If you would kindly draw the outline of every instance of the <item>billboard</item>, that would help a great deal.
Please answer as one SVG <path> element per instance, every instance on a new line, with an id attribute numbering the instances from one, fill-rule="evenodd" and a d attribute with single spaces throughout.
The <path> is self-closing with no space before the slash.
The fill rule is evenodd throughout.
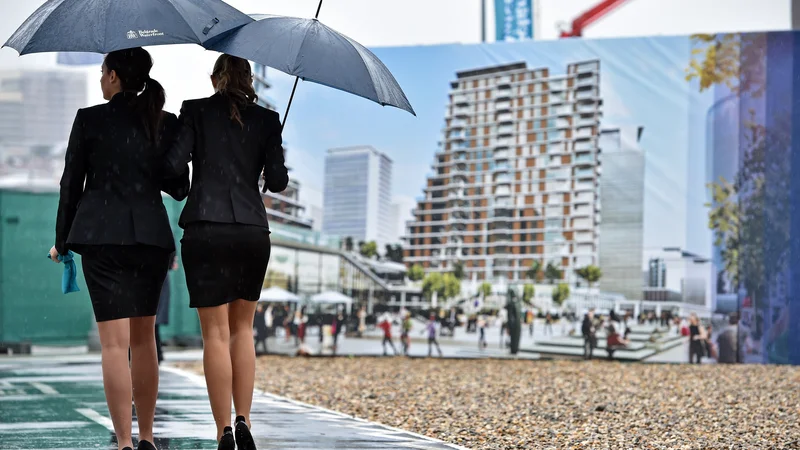
<path id="1" fill-rule="evenodd" d="M 495 18 L 496 40 L 508 42 L 516 41 L 529 40 L 533 39 L 532 0 L 495 0 Z"/>
<path id="2" fill-rule="evenodd" d="M 800 164 L 800 111 L 796 106 L 800 90 L 793 74 L 800 45 L 796 32 L 780 32 L 666 37 L 381 48 L 373 51 L 393 70 L 419 115 L 417 119 L 392 110 L 375 111 L 372 104 L 309 84 L 305 98 L 294 104 L 306 123 L 320 124 L 321 133 L 302 133 L 303 123 L 288 124 L 285 134 L 300 148 L 321 149 L 358 144 L 371 145 L 389 155 L 403 175 L 394 183 L 394 193 L 418 199 L 405 231 L 405 264 L 422 266 L 426 273 L 464 271 L 466 292 L 486 281 L 517 286 L 547 282 L 547 276 L 530 279 L 531 267 L 556 268 L 555 281 L 568 285 L 572 295 L 559 307 L 579 316 L 590 307 L 632 316 L 624 327 L 651 330 L 639 343 L 643 361 L 689 361 L 689 318 L 698 315 L 708 336 L 703 339 L 703 361 L 800 364 L 800 207 L 800 177 L 791 176 L 795 164 Z M 324 168 L 308 159 L 299 176 L 321 177 Z M 590 282 L 588 266 L 598 266 L 603 276 Z M 536 309 L 560 308 L 547 297 Z"/>

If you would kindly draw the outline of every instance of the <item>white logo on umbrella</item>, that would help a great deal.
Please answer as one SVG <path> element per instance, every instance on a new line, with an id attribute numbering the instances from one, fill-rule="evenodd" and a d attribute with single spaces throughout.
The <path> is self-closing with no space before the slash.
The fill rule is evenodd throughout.
<path id="1" fill-rule="evenodd" d="M 131 30 L 127 32 L 127 39 L 136 39 L 139 37 L 136 31 Z"/>

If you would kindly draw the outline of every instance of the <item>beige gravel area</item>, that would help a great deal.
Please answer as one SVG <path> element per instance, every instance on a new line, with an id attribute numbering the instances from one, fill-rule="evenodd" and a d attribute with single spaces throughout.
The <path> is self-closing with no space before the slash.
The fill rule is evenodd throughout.
<path id="1" fill-rule="evenodd" d="M 388 358 L 305 358 L 263 357 L 258 360 L 256 387 L 265 391 L 475 449 L 800 449 L 800 368 L 783 366 L 663 365 L 555 361 L 451 360 Z M 184 366 L 202 372 L 200 364 Z"/>

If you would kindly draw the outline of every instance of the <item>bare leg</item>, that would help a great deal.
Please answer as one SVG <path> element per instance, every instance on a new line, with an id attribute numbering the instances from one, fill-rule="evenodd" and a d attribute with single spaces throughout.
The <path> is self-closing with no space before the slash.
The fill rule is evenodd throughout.
<path id="1" fill-rule="evenodd" d="M 252 329 L 257 302 L 240 299 L 229 304 L 229 321 L 231 341 L 230 346 L 230 358 L 232 369 L 232 388 L 234 408 L 237 416 L 243 416 L 250 428 L 250 414 L 254 388 L 255 366 L 255 351 L 252 333 Z"/>
<path id="2" fill-rule="evenodd" d="M 129 332 L 129 318 L 109 321 L 98 322 L 98 329 L 101 346 L 103 381 L 106 399 L 117 440 L 119 449 L 126 447 L 133 447 L 132 441 L 131 374 L 128 364 Z"/>
<path id="3" fill-rule="evenodd" d="M 139 428 L 139 440 L 146 440 L 153 443 L 153 425 L 158 392 L 159 374 L 155 333 L 155 316 L 130 318 L 131 375 L 133 398 L 136 409 Z"/>
<path id="4" fill-rule="evenodd" d="M 219 306 L 197 309 L 200 321 L 203 340 L 203 364 L 211 408 L 217 428 L 217 439 L 221 439 L 225 427 L 231 427 L 231 421 L 232 373 L 230 351 L 230 332 L 228 322 L 228 304 Z"/>

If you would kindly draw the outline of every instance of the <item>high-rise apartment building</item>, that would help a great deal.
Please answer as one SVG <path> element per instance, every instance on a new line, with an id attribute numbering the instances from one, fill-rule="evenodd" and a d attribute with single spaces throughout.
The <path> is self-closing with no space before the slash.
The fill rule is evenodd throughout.
<path id="1" fill-rule="evenodd" d="M 463 262 L 467 278 L 522 280 L 533 261 L 560 266 L 569 281 L 574 278 L 574 269 L 597 263 L 599 210 L 598 189 L 600 170 L 598 159 L 601 109 L 599 60 L 569 64 L 565 73 L 551 73 L 549 68 L 529 69 L 524 62 L 460 72 L 452 83 L 442 145 L 436 154 L 433 167 L 434 175 L 428 179 L 423 198 L 414 211 L 415 219 L 409 222 L 405 260 L 409 264 L 420 263 L 428 271 L 449 271 L 457 260 Z"/>
<path id="2" fill-rule="evenodd" d="M 644 182 L 645 156 L 639 144 L 644 127 L 623 127 L 612 129 L 602 129 L 600 139 L 601 160 L 603 172 L 600 182 L 600 202 L 602 206 L 602 220 L 599 227 L 599 265 L 603 274 L 599 284 L 601 290 L 611 293 L 621 294 L 630 299 L 642 299 L 642 285 L 641 274 L 643 258 L 644 204 Z"/>
<path id="3" fill-rule="evenodd" d="M 87 75 L 83 72 L 55 70 L 18 70 L 0 72 L 0 143 L 15 144 L 30 146 L 53 146 L 67 141 L 78 109 L 87 106 L 88 99 L 87 84 Z"/>
<path id="4" fill-rule="evenodd" d="M 269 222 L 298 226 L 304 228 L 312 228 L 312 220 L 302 217 L 305 207 L 299 200 L 300 183 L 291 177 L 287 189 L 278 194 L 269 192 L 262 194 Z M 253 64 L 254 87 L 259 99 L 258 103 L 268 109 L 276 110 L 275 105 L 267 94 L 270 87 L 267 77 L 267 67 L 260 64 Z"/>
<path id="5" fill-rule="evenodd" d="M 392 197 L 391 193 L 392 159 L 370 146 L 329 149 L 325 161 L 324 190 L 323 233 L 344 238 L 351 237 L 355 242 L 364 241 L 376 241 L 381 249 L 390 240 L 392 227 L 391 220 Z"/>

